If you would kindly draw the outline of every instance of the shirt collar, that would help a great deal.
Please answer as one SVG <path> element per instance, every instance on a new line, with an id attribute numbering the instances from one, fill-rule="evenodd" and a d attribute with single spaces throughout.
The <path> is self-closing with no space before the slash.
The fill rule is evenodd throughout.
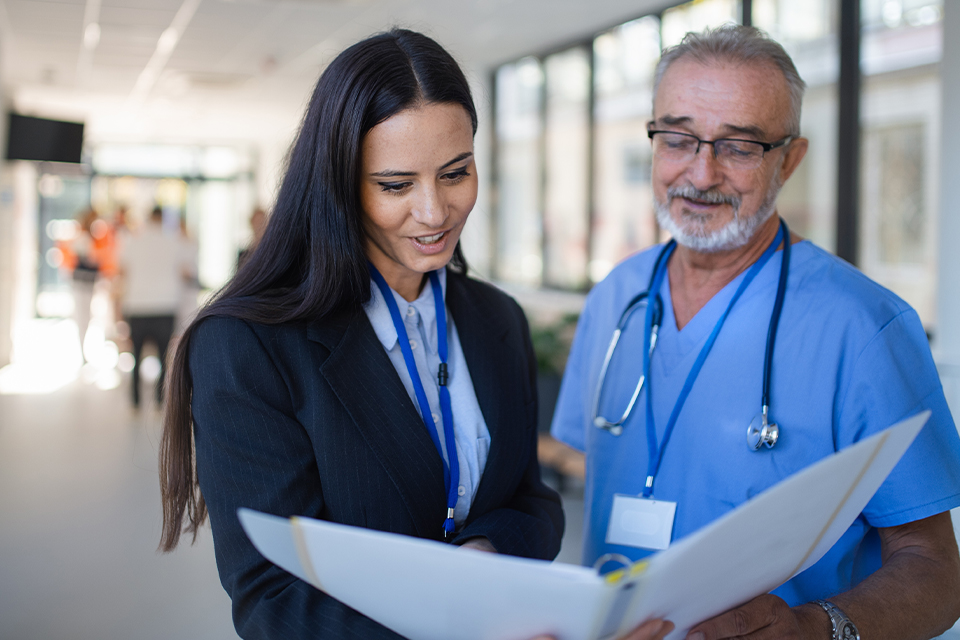
<path id="1" fill-rule="evenodd" d="M 396 302 L 402 318 L 406 319 L 407 308 L 413 306 L 419 313 L 426 335 L 427 346 L 432 353 L 436 354 L 438 350 L 438 343 L 436 325 L 436 311 L 433 296 L 433 291 L 428 279 L 417 299 L 409 303 L 391 288 L 390 291 Z M 378 338 L 386 350 L 391 351 L 398 343 L 398 334 L 380 289 L 371 278 L 370 282 L 371 292 L 370 300 L 364 305 L 364 309 Z M 438 270 L 438 276 L 444 300 L 446 296 L 446 268 Z"/>

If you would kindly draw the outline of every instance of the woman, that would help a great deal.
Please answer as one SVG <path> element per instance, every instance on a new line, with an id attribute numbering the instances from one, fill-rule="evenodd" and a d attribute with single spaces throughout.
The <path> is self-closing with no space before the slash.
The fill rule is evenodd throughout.
<path id="1" fill-rule="evenodd" d="M 232 598 L 236 629 L 243 638 L 393 638 L 397 635 L 264 560 L 239 527 L 235 510 L 242 506 L 280 515 L 302 515 L 526 557 L 552 559 L 558 551 L 564 523 L 558 496 L 541 483 L 536 456 L 535 364 L 524 314 L 512 299 L 488 285 L 467 278 L 458 238 L 478 193 L 472 142 L 478 120 L 467 82 L 453 59 L 434 40 L 410 31 L 396 30 L 359 42 L 338 56 L 320 77 L 290 156 L 275 208 L 261 242 L 233 279 L 185 332 L 172 367 L 161 452 L 164 528 L 161 549 L 173 550 L 183 530 L 195 534 L 209 512 L 222 584 Z"/>

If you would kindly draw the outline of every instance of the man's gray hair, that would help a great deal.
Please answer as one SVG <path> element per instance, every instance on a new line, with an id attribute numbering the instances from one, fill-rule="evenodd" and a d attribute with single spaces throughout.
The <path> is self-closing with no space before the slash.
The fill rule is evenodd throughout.
<path id="1" fill-rule="evenodd" d="M 712 29 L 687 33 L 679 44 L 664 50 L 656 69 L 653 97 L 655 102 L 657 90 L 668 67 L 678 59 L 688 56 L 703 64 L 721 61 L 737 63 L 772 63 L 781 70 L 788 85 L 791 111 L 787 134 L 794 136 L 799 136 L 802 100 L 806 86 L 790 57 L 781 45 L 758 28 L 732 24 L 728 24 Z"/>

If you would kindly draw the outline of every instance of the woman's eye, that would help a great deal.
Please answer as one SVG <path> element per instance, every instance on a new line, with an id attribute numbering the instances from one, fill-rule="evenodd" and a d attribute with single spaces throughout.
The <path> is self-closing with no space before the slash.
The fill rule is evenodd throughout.
<path id="1" fill-rule="evenodd" d="M 470 175 L 466 168 L 463 168 L 458 170 L 444 174 L 443 178 L 449 181 L 457 182 Z"/>
<path id="2" fill-rule="evenodd" d="M 408 182 L 394 183 L 389 183 L 381 182 L 377 184 L 381 187 L 382 192 L 398 193 L 403 191 L 412 184 Z"/>

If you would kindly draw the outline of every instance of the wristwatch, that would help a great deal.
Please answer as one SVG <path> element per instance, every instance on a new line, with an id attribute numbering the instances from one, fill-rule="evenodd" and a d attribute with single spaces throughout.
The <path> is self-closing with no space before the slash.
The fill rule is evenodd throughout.
<path id="1" fill-rule="evenodd" d="M 846 616 L 846 614 L 832 603 L 824 600 L 817 600 L 816 603 L 824 609 L 830 618 L 832 629 L 832 640 L 860 640 L 860 635 L 858 630 L 854 623 Z"/>

